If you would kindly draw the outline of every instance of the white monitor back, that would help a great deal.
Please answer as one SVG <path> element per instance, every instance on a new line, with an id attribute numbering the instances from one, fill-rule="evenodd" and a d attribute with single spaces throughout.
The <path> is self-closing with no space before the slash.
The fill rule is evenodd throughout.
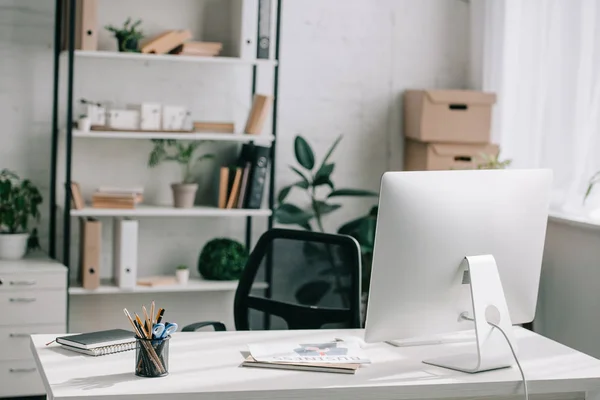
<path id="1" fill-rule="evenodd" d="M 534 317 L 537 299 L 552 180 L 552 173 L 548 170 L 474 170 L 465 171 L 387 172 L 382 178 L 372 272 L 368 305 L 365 338 L 369 342 L 421 337 L 474 328 L 472 324 L 459 321 L 459 315 L 464 311 L 473 312 L 468 284 L 463 284 L 463 272 L 459 267 L 464 257 L 490 254 L 495 257 L 511 318 L 514 324 L 530 322 Z"/>

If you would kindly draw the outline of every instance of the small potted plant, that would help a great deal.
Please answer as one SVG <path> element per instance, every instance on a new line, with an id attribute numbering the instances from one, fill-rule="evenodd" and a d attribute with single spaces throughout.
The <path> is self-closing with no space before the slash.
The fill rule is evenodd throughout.
<path id="1" fill-rule="evenodd" d="M 136 28 L 141 24 L 142 20 L 137 20 L 135 23 L 131 24 L 131 18 L 128 18 L 125 22 L 122 28 L 114 27 L 116 26 L 110 25 L 106 26 L 105 29 L 113 33 L 118 42 L 118 48 L 120 52 L 138 52 L 138 45 L 140 40 L 144 37 L 142 31 Z"/>
<path id="2" fill-rule="evenodd" d="M 176 277 L 179 284 L 184 285 L 188 283 L 189 279 L 189 268 L 185 265 L 180 265 L 176 267 Z"/>
<path id="3" fill-rule="evenodd" d="M 171 139 L 153 139 L 154 147 L 150 154 L 148 163 L 149 167 L 155 167 L 164 161 L 172 161 L 178 163 L 182 168 L 182 181 L 172 184 L 174 208 L 189 208 L 193 207 L 198 185 L 195 181 L 193 171 L 196 165 L 202 161 L 214 158 L 214 154 L 210 154 L 206 153 L 199 156 L 196 153 L 202 142 L 196 141 L 187 144 Z"/>
<path id="4" fill-rule="evenodd" d="M 14 260 L 21 259 L 27 251 L 28 245 L 36 241 L 35 234 L 35 230 L 30 233 L 28 229 L 31 218 L 39 222 L 40 214 L 38 206 L 42 203 L 43 199 L 38 189 L 27 179 L 20 179 L 18 175 L 7 169 L 3 169 L 0 173 L 0 259 L 7 259 Z"/>
<path id="5" fill-rule="evenodd" d="M 85 114 L 83 114 L 79 116 L 79 118 L 77 124 L 78 129 L 83 132 L 87 132 L 90 131 L 91 127 L 91 119 Z"/>

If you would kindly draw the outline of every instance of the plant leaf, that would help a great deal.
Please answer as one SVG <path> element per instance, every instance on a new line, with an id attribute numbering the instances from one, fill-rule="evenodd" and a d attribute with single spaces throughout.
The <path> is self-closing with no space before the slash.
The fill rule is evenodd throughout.
<path id="1" fill-rule="evenodd" d="M 280 190 L 278 197 L 278 203 L 283 203 L 291 190 L 294 187 L 298 187 L 303 189 L 307 189 L 309 184 L 305 181 L 299 181 L 291 185 L 285 187 Z"/>
<path id="2" fill-rule="evenodd" d="M 281 190 L 278 195 L 278 203 L 283 203 L 291 190 L 293 186 L 291 185 L 290 185 L 281 189 Z"/>
<path id="3" fill-rule="evenodd" d="M 290 166 L 291 169 L 302 178 L 302 181 L 305 182 L 307 188 L 309 187 L 310 183 L 309 179 L 299 170 L 293 166 Z"/>
<path id="4" fill-rule="evenodd" d="M 333 191 L 327 196 L 328 198 L 333 197 L 343 196 L 360 197 L 375 197 L 379 195 L 373 191 L 358 189 L 344 188 L 342 189 L 338 189 Z"/>
<path id="5" fill-rule="evenodd" d="M 333 152 L 341 140 L 343 136 L 341 135 L 339 136 L 338 136 L 330 148 L 324 158 L 321 164 L 321 168 L 326 164 Z"/>
<path id="6" fill-rule="evenodd" d="M 331 284 L 329 282 L 322 280 L 316 280 L 304 284 L 296 291 L 295 295 L 296 299 L 300 304 L 313 306 L 318 304 L 331 288 Z"/>
<path id="7" fill-rule="evenodd" d="M 305 139 L 300 136 L 296 136 L 294 144 L 295 155 L 298 162 L 301 166 L 308 170 L 312 170 L 315 164 L 314 155 L 312 149 Z"/>
<path id="8" fill-rule="evenodd" d="M 335 164 L 331 163 L 332 164 L 326 164 L 320 167 L 316 174 L 315 175 L 314 180 L 314 184 L 316 185 L 325 184 L 330 180 L 330 176 L 335 168 Z"/>
<path id="9" fill-rule="evenodd" d="M 289 203 L 284 203 L 279 206 L 275 211 L 274 217 L 276 221 L 282 224 L 297 224 L 302 226 L 315 216 L 312 214 L 314 213 L 305 211 L 294 205 Z"/>
<path id="10" fill-rule="evenodd" d="M 325 215 L 330 213 L 342 207 L 341 206 L 340 204 L 329 204 L 323 201 L 317 201 L 316 203 L 316 207 L 320 215 Z"/>

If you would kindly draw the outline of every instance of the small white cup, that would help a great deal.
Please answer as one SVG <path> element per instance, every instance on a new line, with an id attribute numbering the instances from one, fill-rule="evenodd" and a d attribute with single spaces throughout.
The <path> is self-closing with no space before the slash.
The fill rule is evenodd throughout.
<path id="1" fill-rule="evenodd" d="M 177 280 L 180 285 L 184 285 L 188 283 L 189 279 L 189 269 L 177 269 L 176 272 L 176 276 Z"/>

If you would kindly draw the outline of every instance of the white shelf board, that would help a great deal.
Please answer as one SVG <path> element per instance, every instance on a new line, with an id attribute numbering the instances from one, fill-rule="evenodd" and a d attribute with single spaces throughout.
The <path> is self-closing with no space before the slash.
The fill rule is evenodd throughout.
<path id="1" fill-rule="evenodd" d="M 97 289 L 84 289 L 78 286 L 71 286 L 68 291 L 70 295 L 91 295 L 114 294 L 156 293 L 189 292 L 206 292 L 229 291 L 235 291 L 238 285 L 238 281 L 211 281 L 198 278 L 190 278 L 188 284 L 184 285 L 174 284 L 176 285 L 165 285 L 152 287 L 146 286 L 137 286 L 131 289 L 125 289 L 117 287 L 113 283 L 104 281 Z M 265 289 L 269 286 L 264 282 L 257 282 L 253 284 L 253 289 Z"/>
<path id="2" fill-rule="evenodd" d="M 202 206 L 198 206 L 191 208 L 175 208 L 171 206 L 138 205 L 135 209 L 108 209 L 88 207 L 79 210 L 75 209 L 71 209 L 71 216 L 74 217 L 161 217 L 244 217 L 249 216 L 258 217 L 262 216 L 267 217 L 273 213 L 270 209 L 223 209 L 215 207 Z"/>
<path id="3" fill-rule="evenodd" d="M 222 57 L 218 56 L 214 57 L 189 56 L 181 55 L 159 54 L 147 54 L 126 52 L 104 51 L 97 51 L 75 50 L 74 56 L 84 58 L 96 58 L 145 61 L 165 61 L 182 62 L 204 64 L 246 65 L 277 65 L 277 60 L 259 59 L 243 59 L 236 57 Z M 62 52 L 66 55 L 68 52 Z"/>
<path id="4" fill-rule="evenodd" d="M 74 130 L 72 131 L 73 137 L 84 138 L 115 139 L 163 139 L 186 140 L 198 140 L 232 142 L 272 142 L 274 138 L 272 135 L 259 135 L 232 133 L 208 133 L 192 132 L 188 133 L 172 132 L 155 132 L 133 131 L 98 131 L 94 130 L 86 131 Z"/>

